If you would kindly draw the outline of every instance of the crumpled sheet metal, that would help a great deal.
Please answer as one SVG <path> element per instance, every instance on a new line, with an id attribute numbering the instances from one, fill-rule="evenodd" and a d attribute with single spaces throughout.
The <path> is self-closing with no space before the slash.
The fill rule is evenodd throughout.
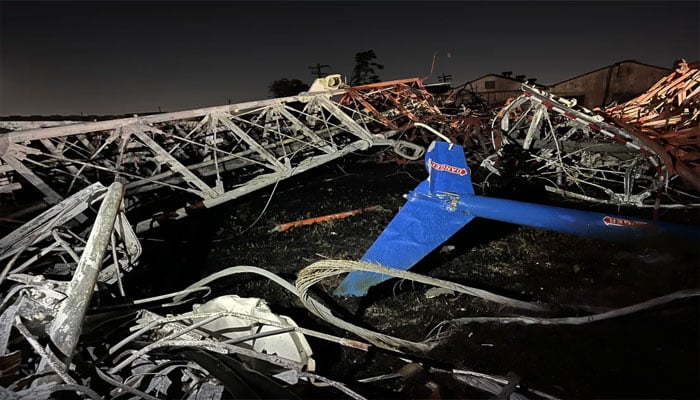
<path id="1" fill-rule="evenodd" d="M 673 72 L 661 79 L 644 93 L 637 97 L 622 104 L 605 108 L 601 110 L 616 123 L 622 124 L 634 134 L 643 139 L 650 139 L 657 144 L 657 152 L 664 151 L 668 153 L 665 161 L 670 172 L 677 173 L 700 193 L 700 63 L 688 64 L 684 59 L 676 63 Z"/>
<path id="2" fill-rule="evenodd" d="M 243 341 L 241 344 L 248 346 L 258 352 L 273 354 L 303 364 L 307 372 L 315 372 L 315 361 L 312 357 L 312 350 L 304 335 L 292 329 L 290 332 L 261 337 L 256 339 Z M 210 314 L 224 312 L 232 312 L 247 315 L 269 321 L 273 321 L 292 328 L 298 326 L 291 318 L 273 313 L 265 301 L 259 298 L 245 298 L 235 295 L 219 296 L 201 305 L 192 306 L 195 314 Z M 223 332 L 222 335 L 230 339 L 238 339 L 252 335 L 275 331 L 280 328 L 268 325 L 251 324 L 249 319 L 243 319 L 232 315 L 228 315 L 202 325 L 202 329 L 213 332 Z"/>

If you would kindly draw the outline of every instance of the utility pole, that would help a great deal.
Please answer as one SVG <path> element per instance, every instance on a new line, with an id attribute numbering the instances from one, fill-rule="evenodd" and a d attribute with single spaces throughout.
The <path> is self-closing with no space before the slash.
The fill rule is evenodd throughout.
<path id="1" fill-rule="evenodd" d="M 440 77 L 439 75 L 438 78 L 441 83 L 446 83 L 451 81 L 451 75 L 447 75 L 443 73 Z"/>
<path id="2" fill-rule="evenodd" d="M 321 70 L 325 68 L 330 68 L 330 65 L 322 65 L 318 63 L 315 65 L 309 66 L 308 68 L 313 71 L 311 73 L 319 78 L 325 76 L 325 73 Z"/>

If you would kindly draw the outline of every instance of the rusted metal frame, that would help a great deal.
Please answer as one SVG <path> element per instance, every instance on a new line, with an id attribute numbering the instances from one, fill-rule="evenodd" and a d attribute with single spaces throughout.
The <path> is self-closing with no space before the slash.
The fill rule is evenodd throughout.
<path id="1" fill-rule="evenodd" d="M 676 106 L 694 100 L 694 96 L 700 92 L 700 85 L 692 92 L 688 93 L 694 86 L 698 84 L 695 78 L 700 72 L 696 69 L 689 69 L 687 63 L 681 63 L 674 72 L 660 80 L 645 93 L 626 103 L 603 110 L 617 122 L 627 124 L 642 139 L 647 138 L 652 142 L 657 143 L 665 149 L 671 157 L 663 159 L 670 171 L 675 168 L 685 181 L 690 183 L 698 191 L 698 179 L 694 170 L 696 166 L 684 153 L 696 153 L 700 147 L 700 140 L 682 140 L 673 134 L 674 130 L 697 123 L 698 111 L 691 115 L 679 114 Z"/>
<path id="2" fill-rule="evenodd" d="M 62 303 L 48 331 L 50 337 L 68 364 L 74 351 L 81 333 L 86 311 L 92 297 L 102 263 L 105 257 L 122 199 L 124 186 L 120 183 L 116 182 L 110 185 L 100 207 L 85 247 L 73 277 L 68 286 L 65 299 Z"/>
<path id="3" fill-rule="evenodd" d="M 361 101 L 364 106 L 386 125 L 394 129 L 398 129 L 395 123 L 387 118 L 385 114 L 377 110 L 371 103 L 375 103 L 380 102 L 388 106 L 393 105 L 393 109 L 400 108 L 401 114 L 406 116 L 413 121 L 420 121 L 420 118 L 410 109 L 417 108 L 416 105 L 427 108 L 432 112 L 440 114 L 439 110 L 430 104 L 430 94 L 425 91 L 421 80 L 416 78 L 412 79 L 357 86 L 349 89 L 347 94 L 341 99 L 341 104 L 349 103 L 350 98 Z M 363 93 L 362 90 L 374 90 L 369 93 Z M 416 84 L 416 89 L 410 86 L 411 83 Z"/>
<path id="4" fill-rule="evenodd" d="M 388 114 L 392 117 L 403 116 L 402 112 L 407 110 L 400 110 L 396 109 L 396 102 L 395 98 L 400 98 L 403 100 L 408 102 L 408 98 L 403 98 L 403 93 L 399 95 L 396 93 L 397 87 L 388 87 L 369 94 L 368 97 L 371 97 L 373 101 L 381 104 L 386 110 L 382 113 Z"/>
<path id="5" fill-rule="evenodd" d="M 685 181 L 691 185 L 696 191 L 700 192 L 700 171 L 693 170 L 681 162 L 675 162 L 674 160 L 665 148 L 659 143 L 641 133 L 634 127 L 620 120 L 613 118 L 613 121 L 623 127 L 630 132 L 662 159 L 664 164 L 669 172 L 675 172 Z"/>
<path id="6" fill-rule="evenodd" d="M 416 84 L 420 88 L 424 87 L 422 79 L 418 78 L 409 78 L 397 80 L 380 82 L 361 85 L 351 87 L 352 89 L 359 90 L 371 89 L 382 88 L 389 86 L 394 86 L 398 84 L 403 84 L 408 85 L 412 83 Z"/>
<path id="7" fill-rule="evenodd" d="M 439 109 L 435 105 L 431 103 L 432 97 L 423 87 L 422 85 L 418 88 L 413 88 L 402 82 L 383 96 L 387 97 L 393 104 L 409 109 L 419 110 L 421 108 L 425 108 L 421 111 L 428 111 L 432 114 L 442 114 Z M 413 117 L 417 121 L 418 116 L 411 112 L 410 113 Z"/>
<path id="8" fill-rule="evenodd" d="M 399 96 L 393 97 L 395 96 L 387 96 L 387 97 L 391 103 L 392 102 L 396 108 L 410 120 L 414 122 L 418 122 L 421 120 L 417 116 L 402 104 L 399 100 Z"/>
<path id="9" fill-rule="evenodd" d="M 399 129 L 390 119 L 385 116 L 380 112 L 371 104 L 364 98 L 363 94 L 358 91 L 354 88 L 349 88 L 345 96 L 341 99 L 340 104 L 346 104 L 351 100 L 354 102 L 358 102 L 373 115 L 386 126 L 391 129 Z"/>
<path id="10" fill-rule="evenodd" d="M 173 170 L 180 174 L 187 183 L 193 185 L 199 189 L 198 194 L 203 198 L 212 198 L 218 196 L 217 192 L 193 173 L 165 150 L 154 140 L 150 136 L 143 131 L 147 130 L 161 135 L 165 135 L 165 133 L 156 128 L 144 126 L 133 126 L 127 128 L 130 132 L 153 151 L 156 155 L 155 159 L 161 163 L 165 163 Z"/>

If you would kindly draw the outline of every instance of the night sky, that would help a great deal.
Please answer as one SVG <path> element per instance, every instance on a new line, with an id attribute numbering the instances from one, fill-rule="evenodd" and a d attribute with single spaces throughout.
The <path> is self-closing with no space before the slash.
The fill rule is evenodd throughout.
<path id="1" fill-rule="evenodd" d="M 435 82 L 441 73 L 452 74 L 453 84 L 460 84 L 485 74 L 506 71 L 538 78 L 538 83 L 549 84 L 626 59 L 667 67 L 680 57 L 695 61 L 700 58 L 700 1 L 675 2 L 553 2 L 369 2 L 151 2 L 37 2 L 0 0 L 0 115 L 103 114 L 178 110 L 267 98 L 269 82 L 281 78 L 298 78 L 310 84 L 314 78 L 307 66 L 318 63 L 331 65 L 333 71 L 350 77 L 356 52 L 373 49 L 386 68 L 378 73 L 383 80 L 428 76 L 434 53 L 438 54 L 435 71 L 428 82 Z"/>

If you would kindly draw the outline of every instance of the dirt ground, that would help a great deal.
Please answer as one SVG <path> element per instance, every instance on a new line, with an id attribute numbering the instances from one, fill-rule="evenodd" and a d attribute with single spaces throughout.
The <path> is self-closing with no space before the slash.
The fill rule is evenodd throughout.
<path id="1" fill-rule="evenodd" d="M 142 293 L 159 293 L 181 289 L 204 276 L 230 266 L 247 265 L 263 267 L 293 281 L 298 270 L 323 258 L 358 260 L 404 203 L 402 196 L 427 176 L 421 165 L 376 164 L 361 156 L 330 165 L 279 184 L 270 200 L 271 187 L 143 236 L 145 261 L 141 268 L 128 279 Z M 700 311 L 697 300 L 684 300 L 629 316 L 580 326 L 537 326 L 481 324 L 462 327 L 423 361 L 445 368 L 464 368 L 504 376 L 511 371 L 522 378 L 522 384 L 563 398 L 700 398 Z M 476 219 L 412 270 L 427 275 L 479 287 L 519 299 L 560 304 L 621 307 L 683 289 L 698 288 L 700 250 L 619 244 Z M 364 299 L 336 299 L 350 319 L 382 332 L 412 340 L 423 340 L 440 321 L 467 316 L 507 316 L 516 312 L 463 295 L 426 296 L 427 286 L 392 280 L 373 288 Z M 321 374 L 343 382 L 398 371 L 405 363 L 393 355 L 378 351 L 367 353 L 309 338 Z M 265 298 L 275 312 L 291 316 L 301 326 L 348 335 L 313 318 L 292 296 L 262 278 L 241 275 L 216 282 L 213 295 L 232 294 Z M 345 219 L 296 228 L 285 232 L 269 232 L 276 224 L 375 205 L 384 208 Z M 349 385 L 362 394 L 374 398 L 405 398 L 397 382 L 390 380 L 373 384 Z M 510 185 L 511 190 L 496 194 L 537 199 L 538 192 Z M 490 398 L 490 394 L 474 391 L 450 392 L 447 383 L 444 390 L 455 397 Z M 330 294 L 340 280 L 324 282 L 320 288 Z M 678 214 L 665 217 L 682 220 L 689 216 Z"/>

